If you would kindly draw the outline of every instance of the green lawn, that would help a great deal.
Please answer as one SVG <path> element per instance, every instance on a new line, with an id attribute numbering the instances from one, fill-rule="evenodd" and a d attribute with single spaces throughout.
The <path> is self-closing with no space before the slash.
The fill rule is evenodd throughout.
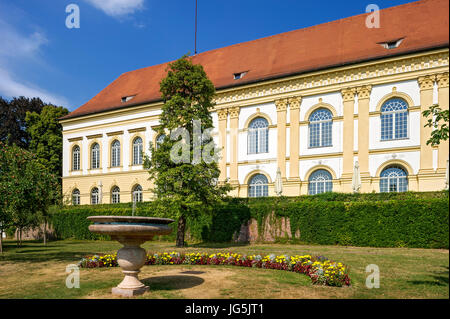
<path id="1" fill-rule="evenodd" d="M 175 248 L 174 243 L 153 241 L 142 246 L 147 250 L 153 252 L 173 251 L 196 252 L 234 252 L 244 254 L 305 254 L 322 255 L 350 266 L 351 287 L 327 287 L 312 285 L 310 279 L 305 275 L 285 271 L 229 266 L 191 266 L 187 265 L 165 266 L 143 266 L 140 278 L 150 287 L 150 291 L 139 298 L 262 298 L 293 298 L 297 299 L 312 298 L 449 298 L 449 251 L 440 249 L 380 248 L 276 244 L 253 244 L 249 245 L 229 244 L 195 244 L 183 249 Z M 87 241 L 65 240 L 51 242 L 46 246 L 39 242 L 25 241 L 22 248 L 17 248 L 14 241 L 4 241 L 4 253 L 0 257 L 0 298 L 112 298 L 110 292 L 112 287 L 118 284 L 122 278 L 120 268 L 80 269 L 80 289 L 68 289 L 65 285 L 67 265 L 77 263 L 83 256 L 116 252 L 122 245 L 112 241 Z M 366 276 L 365 269 L 368 264 L 377 264 L 380 269 L 380 289 L 368 289 L 365 285 Z"/>

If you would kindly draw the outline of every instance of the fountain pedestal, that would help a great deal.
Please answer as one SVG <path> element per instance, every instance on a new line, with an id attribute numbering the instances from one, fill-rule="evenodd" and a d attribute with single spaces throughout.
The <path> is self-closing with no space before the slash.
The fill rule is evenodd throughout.
<path id="1" fill-rule="evenodd" d="M 95 223 L 88 228 L 91 232 L 110 235 L 112 239 L 120 242 L 124 246 L 117 252 L 117 260 L 125 277 L 117 287 L 112 288 L 112 294 L 121 296 L 130 297 L 142 294 L 149 290 L 149 287 L 144 285 L 139 279 L 138 276 L 141 267 L 145 264 L 146 258 L 146 251 L 139 246 L 150 240 L 156 235 L 163 235 L 170 234 L 172 230 L 167 224 L 173 222 L 173 219 L 146 217 L 116 216 L 91 216 L 87 218 Z"/>

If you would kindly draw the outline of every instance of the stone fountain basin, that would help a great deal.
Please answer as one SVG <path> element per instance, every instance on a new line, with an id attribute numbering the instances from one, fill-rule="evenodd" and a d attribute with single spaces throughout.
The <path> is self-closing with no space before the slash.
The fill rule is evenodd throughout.
<path id="1" fill-rule="evenodd" d="M 132 216 L 90 216 L 86 218 L 94 223 L 88 227 L 91 232 L 102 234 L 109 235 L 113 238 L 124 237 L 140 238 L 149 240 L 156 235 L 167 235 L 173 230 L 167 225 L 175 220 L 167 218 Z"/>
<path id="2" fill-rule="evenodd" d="M 112 289 L 112 294 L 129 297 L 144 293 L 149 290 L 149 287 L 144 285 L 137 277 L 141 267 L 145 264 L 146 258 L 146 251 L 140 245 L 158 235 L 168 235 L 173 230 L 167 225 L 175 221 L 167 218 L 132 216 L 90 216 L 86 218 L 94 223 L 89 226 L 89 230 L 94 233 L 109 235 L 111 239 L 116 240 L 124 246 L 117 253 L 117 261 L 123 272 L 124 278 L 120 284 Z"/>

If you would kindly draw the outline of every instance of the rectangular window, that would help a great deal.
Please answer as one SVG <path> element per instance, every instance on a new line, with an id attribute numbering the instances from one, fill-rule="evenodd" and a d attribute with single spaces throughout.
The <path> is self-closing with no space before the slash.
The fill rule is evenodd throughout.
<path id="1" fill-rule="evenodd" d="M 258 134 L 257 130 L 253 130 L 253 129 L 248 131 L 248 154 L 255 154 L 258 152 L 257 145 L 258 138 Z"/>
<path id="2" fill-rule="evenodd" d="M 319 147 L 320 145 L 320 123 L 316 123 L 314 124 L 310 124 L 310 147 Z"/>
<path id="3" fill-rule="evenodd" d="M 142 163 L 142 145 L 138 144 L 140 145 L 134 145 L 133 148 L 133 164 L 136 165 L 141 165 Z"/>
<path id="4" fill-rule="evenodd" d="M 266 128 L 260 128 L 262 129 L 258 129 L 259 137 L 260 138 L 259 143 L 260 148 L 258 153 L 267 153 L 268 151 L 268 129 Z"/>
<path id="5" fill-rule="evenodd" d="M 399 139 L 403 138 L 407 138 L 408 134 L 407 124 L 408 118 L 408 114 L 407 112 L 403 112 L 401 113 L 397 113 L 395 117 L 395 138 Z"/>
<path id="6" fill-rule="evenodd" d="M 94 150 L 92 153 L 92 169 L 98 169 L 100 165 L 99 152 L 98 150 Z"/>
<path id="7" fill-rule="evenodd" d="M 389 140 L 393 139 L 393 114 L 382 114 L 381 117 L 381 140 Z"/>
<path id="8" fill-rule="evenodd" d="M 321 124 L 322 126 L 322 145 L 320 145 L 324 147 L 333 145 L 332 144 L 332 122 L 326 122 Z"/>
<path id="9" fill-rule="evenodd" d="M 95 151 L 92 151 L 92 168 L 99 168 L 100 166 L 100 159 L 98 155 L 99 155 L 97 150 L 93 150 Z"/>
<path id="10" fill-rule="evenodd" d="M 73 157 L 73 166 L 72 170 L 74 170 L 75 171 L 80 169 L 80 156 L 79 152 L 74 152 Z"/>

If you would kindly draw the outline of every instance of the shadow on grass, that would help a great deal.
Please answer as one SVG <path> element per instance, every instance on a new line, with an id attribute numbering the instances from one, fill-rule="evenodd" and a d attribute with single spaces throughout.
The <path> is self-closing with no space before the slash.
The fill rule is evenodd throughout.
<path id="1" fill-rule="evenodd" d="M 203 243 L 198 243 L 190 245 L 189 247 L 196 248 L 214 248 L 219 249 L 223 248 L 242 247 L 248 246 L 251 244 L 249 243 L 240 243 L 228 242 L 224 243 L 218 242 L 219 243 L 209 242 L 201 242 Z"/>
<path id="2" fill-rule="evenodd" d="M 0 261 L 23 262 L 41 262 L 52 261 L 57 262 L 62 261 L 74 263 L 78 262 L 79 260 L 87 255 L 86 252 L 75 251 L 73 252 L 56 252 L 48 253 L 36 252 L 30 253 L 26 251 L 21 252 L 7 255 L 4 256 L 0 255 Z"/>
<path id="3" fill-rule="evenodd" d="M 48 242 L 46 246 L 42 242 L 36 241 L 29 241 L 23 242 L 22 246 L 18 248 L 14 241 L 8 241 L 4 243 L 3 252 L 0 256 L 0 261 L 21 262 L 41 262 L 54 261 L 56 262 L 61 261 L 75 263 L 83 257 L 87 255 L 92 255 L 96 253 L 95 251 L 90 252 L 88 251 L 81 251 L 75 247 L 67 249 L 65 246 L 73 243 L 67 242 L 58 243 L 57 241 Z"/>
<path id="4" fill-rule="evenodd" d="M 443 286 L 448 286 L 449 284 L 449 267 L 448 266 L 444 267 L 446 271 L 439 272 L 435 272 L 434 271 L 435 275 L 432 275 L 433 280 L 419 280 L 409 281 L 411 284 L 418 285 Z"/>
<path id="5" fill-rule="evenodd" d="M 141 280 L 144 284 L 149 286 L 151 291 L 166 290 L 174 290 L 191 288 L 200 285 L 204 283 L 204 279 L 194 276 L 178 275 L 173 276 L 159 276 L 147 278 Z"/>

